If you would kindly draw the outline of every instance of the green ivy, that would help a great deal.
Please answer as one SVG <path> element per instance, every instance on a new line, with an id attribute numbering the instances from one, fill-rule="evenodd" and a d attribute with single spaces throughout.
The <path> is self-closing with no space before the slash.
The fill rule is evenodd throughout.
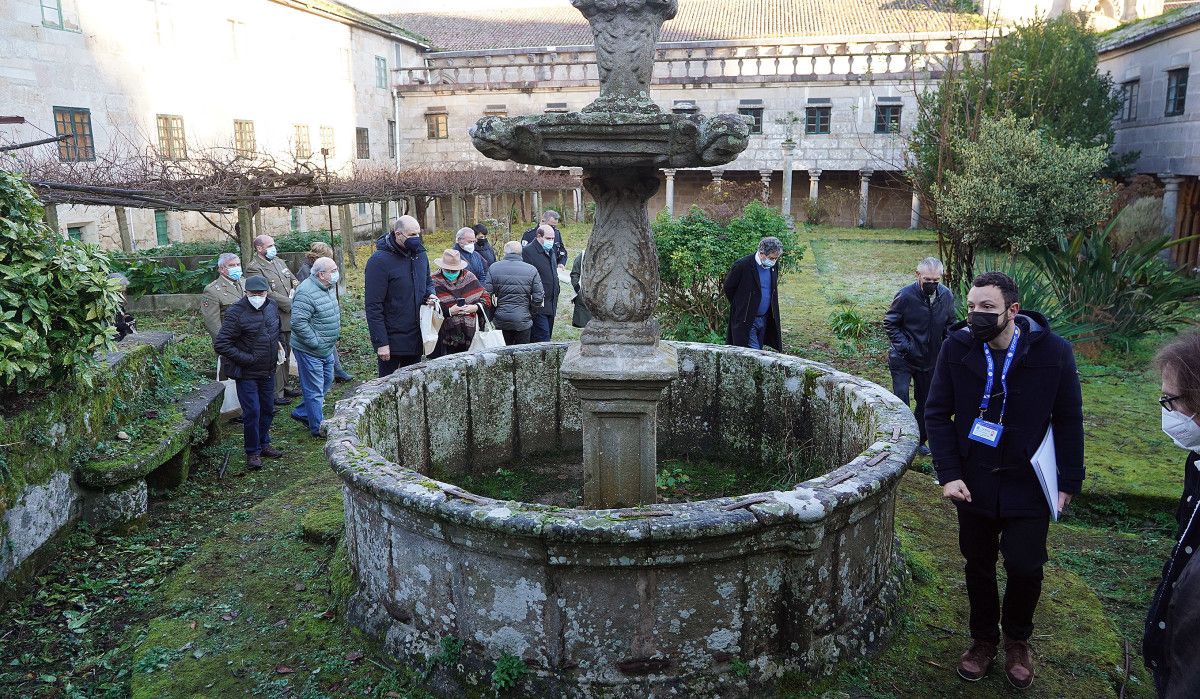
<path id="1" fill-rule="evenodd" d="M 74 376 L 89 384 L 96 352 L 111 349 L 113 333 L 111 321 L 120 305 L 119 284 L 109 279 L 109 258 L 98 247 L 60 237 L 43 222 L 44 208 L 22 176 L 0 170 L 0 394 L 21 392 L 33 387 L 47 388 Z"/>

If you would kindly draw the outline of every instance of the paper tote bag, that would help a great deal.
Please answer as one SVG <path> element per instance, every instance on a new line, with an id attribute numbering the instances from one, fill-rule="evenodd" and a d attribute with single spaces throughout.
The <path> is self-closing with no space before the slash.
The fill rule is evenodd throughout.
<path id="1" fill-rule="evenodd" d="M 224 414 L 240 410 L 241 408 L 237 393 L 236 382 L 233 378 L 220 381 L 225 387 L 221 409 L 221 414 Z M 218 356 L 217 367 L 217 376 L 220 380 L 222 358 Z"/>
<path id="2" fill-rule="evenodd" d="M 475 334 L 469 349 L 470 352 L 476 352 L 499 348 L 506 345 L 502 331 L 495 328 L 487 317 L 485 312 L 481 308 L 480 317 L 478 321 L 480 325 Z"/>
<path id="3" fill-rule="evenodd" d="M 439 312 L 435 317 L 434 309 L 427 305 L 423 305 L 420 310 L 420 322 L 424 354 L 428 355 L 432 353 L 436 347 L 442 318 Z"/>

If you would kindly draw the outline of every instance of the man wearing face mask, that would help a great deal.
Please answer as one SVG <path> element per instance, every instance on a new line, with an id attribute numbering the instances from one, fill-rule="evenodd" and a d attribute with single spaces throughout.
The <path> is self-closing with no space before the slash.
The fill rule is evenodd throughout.
<path id="1" fill-rule="evenodd" d="M 335 261 L 328 257 L 320 257 L 312 264 L 310 276 L 300 285 L 293 300 L 290 340 L 297 363 L 303 398 L 300 404 L 290 412 L 292 418 L 306 425 L 314 438 L 320 438 L 319 428 L 323 419 L 324 398 L 333 384 L 336 359 L 336 343 L 340 335 L 340 311 L 335 290 L 340 275 Z"/>
<path id="2" fill-rule="evenodd" d="M 778 271 L 775 267 L 783 253 L 783 244 L 777 237 L 763 237 L 760 242 L 756 253 L 738 259 L 726 275 L 723 284 L 723 291 L 730 304 L 730 315 L 727 327 L 727 344 L 755 349 L 772 348 L 782 352 L 781 325 L 778 295 Z"/>
<path id="3" fill-rule="evenodd" d="M 1035 609 L 1041 592 L 1050 510 L 1030 460 L 1052 426 L 1058 474 L 1057 509 L 1061 512 L 1080 490 L 1085 476 L 1081 393 L 1072 346 L 1052 332 L 1043 315 L 1020 308 L 1017 285 L 1005 274 L 990 271 L 976 278 L 967 296 L 968 320 L 953 327 L 938 354 L 924 416 L 942 495 L 956 504 L 970 613 L 969 629 L 973 644 L 961 655 L 957 673 L 965 680 L 977 681 L 989 672 L 1003 639 L 1006 675 L 1015 688 L 1031 686 L 1035 671 L 1030 643 Z M 1002 554 L 1008 580 L 1001 605 L 996 575 L 997 555 Z"/>
<path id="4" fill-rule="evenodd" d="M 944 269 L 943 264 L 937 258 L 929 257 L 919 261 L 916 270 L 916 281 L 898 291 L 884 317 L 884 326 L 890 341 L 889 364 L 894 394 L 908 404 L 909 386 L 912 382 L 916 402 L 915 413 L 919 428 L 919 450 L 922 455 L 929 455 L 924 417 L 925 405 L 935 360 L 947 332 L 955 321 L 953 293 L 940 283 Z"/>
<path id="5" fill-rule="evenodd" d="M 1188 451 L 1184 466 L 1183 491 L 1175 514 L 1178 525 L 1177 542 L 1164 566 L 1162 576 L 1146 618 L 1143 642 L 1143 656 L 1146 667 L 1152 672 L 1158 696 L 1168 699 L 1189 699 L 1200 695 L 1200 598 L 1200 565 L 1197 554 L 1200 549 L 1200 420 L 1200 333 L 1193 332 L 1176 339 L 1161 349 L 1155 361 L 1162 378 L 1161 417 L 1162 429 L 1177 447 Z"/>
<path id="6" fill-rule="evenodd" d="M 223 317 L 228 308 L 245 297 L 245 291 L 241 280 L 243 272 L 239 256 L 233 253 L 222 253 L 217 259 L 218 277 L 204 288 L 201 303 L 201 314 L 205 327 L 214 341 L 220 331 Z M 231 378 L 225 366 L 221 366 L 217 380 L 226 380 Z"/>
<path id="7" fill-rule="evenodd" d="M 220 330 L 213 344 L 226 370 L 236 382 L 238 398 L 241 407 L 246 464 L 249 471 L 262 468 L 261 457 L 279 458 L 283 453 L 271 446 L 270 429 L 273 422 L 276 368 L 283 361 L 284 351 L 281 342 L 281 323 L 277 305 L 268 296 L 269 282 L 261 276 L 251 276 L 244 281 L 247 296 L 230 306 L 223 319 Z"/>
<path id="8" fill-rule="evenodd" d="M 543 287 L 544 297 L 541 308 L 534 308 L 530 342 L 546 342 L 551 339 L 558 306 L 558 300 L 561 286 L 557 271 L 556 232 L 550 224 L 544 223 L 537 228 L 534 240 L 522 249 L 522 259 L 537 270 Z"/>
<path id="9" fill-rule="evenodd" d="M 459 252 L 463 261 L 467 262 L 469 270 L 484 287 L 488 285 L 488 266 L 476 248 L 476 238 L 474 229 L 469 227 L 463 227 L 456 233 L 456 242 L 453 248 Z"/>
<path id="10" fill-rule="evenodd" d="M 289 364 L 291 350 L 290 341 L 290 314 L 294 292 L 299 283 L 284 261 L 278 255 L 273 237 L 266 235 L 260 235 L 253 240 L 255 253 L 251 261 L 247 263 L 246 275 L 259 275 L 267 280 L 270 286 L 269 296 L 277 305 L 282 325 L 282 342 L 285 348 L 285 362 L 278 367 L 276 378 L 276 404 L 281 405 L 290 403 L 289 398 L 301 395 L 300 391 L 288 388 Z"/>
<path id="11" fill-rule="evenodd" d="M 423 346 L 420 324 L 420 308 L 423 303 L 434 306 L 437 302 L 431 278 L 428 256 L 420 236 L 420 225 L 414 217 L 407 215 L 398 218 L 391 232 L 377 240 L 377 247 L 364 268 L 364 291 L 365 313 L 372 344 L 377 353 L 378 372 L 380 377 L 389 375 L 401 367 L 417 363 L 422 358 Z"/>

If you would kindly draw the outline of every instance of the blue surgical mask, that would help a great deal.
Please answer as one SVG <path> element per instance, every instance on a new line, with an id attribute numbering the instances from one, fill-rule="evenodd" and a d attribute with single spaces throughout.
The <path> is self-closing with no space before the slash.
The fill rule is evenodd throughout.
<path id="1" fill-rule="evenodd" d="M 335 270 L 336 271 L 331 272 L 330 277 L 330 283 L 335 284 L 339 282 L 340 276 L 340 272 Z"/>
<path id="2" fill-rule="evenodd" d="M 776 261 L 769 258 L 763 258 L 762 264 L 764 267 L 769 269 L 775 266 Z"/>
<path id="3" fill-rule="evenodd" d="M 239 265 L 238 267 L 231 267 L 227 269 L 227 274 L 228 278 L 234 281 L 238 281 L 242 276 L 242 269 Z"/>
<path id="4" fill-rule="evenodd" d="M 553 249 L 554 245 L 554 240 L 544 240 L 542 244 L 545 251 L 549 251 Z"/>
<path id="5" fill-rule="evenodd" d="M 277 250 L 276 246 L 272 245 L 266 249 L 264 254 L 265 258 L 269 260 L 273 260 L 277 255 Z"/>

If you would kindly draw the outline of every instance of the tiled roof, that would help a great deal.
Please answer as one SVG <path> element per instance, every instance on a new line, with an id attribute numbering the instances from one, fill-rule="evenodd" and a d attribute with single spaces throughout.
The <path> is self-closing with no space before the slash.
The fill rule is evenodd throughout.
<path id="1" fill-rule="evenodd" d="M 954 0 L 680 0 L 677 17 L 665 23 L 660 41 L 667 42 L 821 36 L 892 34 L 965 29 L 982 26 L 981 16 L 953 12 Z M 428 38 L 435 50 L 477 50 L 497 48 L 591 45 L 592 35 L 586 19 L 565 0 L 540 7 L 504 7 L 503 0 L 496 0 L 497 9 L 456 10 L 383 13 L 385 19 Z"/>
<path id="2" fill-rule="evenodd" d="M 1191 25 L 1200 25 L 1200 3 L 1181 4 L 1160 15 L 1117 27 L 1104 35 L 1098 45 L 1098 50 L 1101 54 L 1140 42 L 1176 28 Z"/>

